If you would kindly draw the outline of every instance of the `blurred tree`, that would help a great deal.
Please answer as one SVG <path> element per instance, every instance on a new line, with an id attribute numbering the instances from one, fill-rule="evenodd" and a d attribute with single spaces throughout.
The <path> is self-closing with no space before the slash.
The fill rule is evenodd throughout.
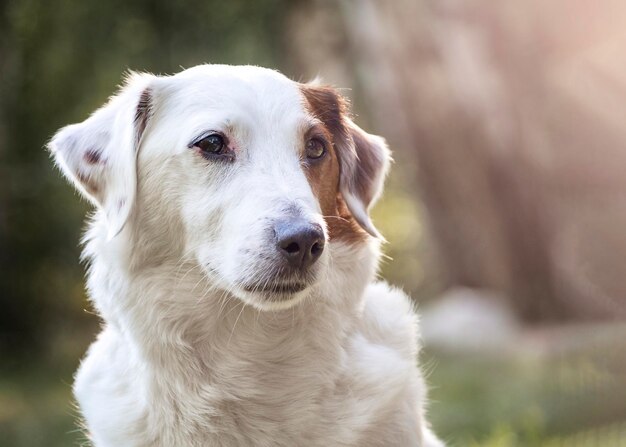
<path id="1" fill-rule="evenodd" d="M 626 224 L 626 183 L 622 166 L 626 164 L 623 98 L 626 94 L 626 41 L 620 25 L 626 17 L 623 1 L 607 0 L 591 3 L 584 0 L 514 1 L 465 0 L 446 2 L 435 0 L 348 0 L 341 2 L 319 0 L 305 3 L 289 19 L 295 37 L 289 41 L 290 63 L 306 74 L 330 73 L 330 81 L 355 87 L 348 95 L 358 100 L 355 109 L 368 112 L 359 121 L 371 120 L 369 128 L 386 136 L 394 149 L 395 166 L 392 178 L 392 201 L 405 196 L 415 209 L 418 196 L 423 201 L 429 233 L 435 243 L 442 280 L 437 287 L 466 286 L 496 290 L 526 322 L 619 318 L 626 316 L 626 264 L 622 261 L 626 247 L 623 229 Z M 421 234 L 421 220 L 395 213 L 382 221 L 386 234 L 398 236 L 388 248 L 395 259 L 384 275 L 416 293 L 420 275 L 427 284 L 438 275 L 400 272 L 403 266 L 411 265 L 414 272 L 423 271 L 432 257 L 409 231 L 399 232 L 396 227 L 409 224 Z"/>
<path id="2" fill-rule="evenodd" d="M 449 284 L 501 290 L 523 319 L 531 322 L 626 317 L 626 263 L 622 262 L 626 245 L 623 229 L 626 223 L 624 129 L 626 41 L 621 24 L 626 17 L 624 3 L 607 0 L 596 2 L 557 0 L 549 2 L 534 0 L 528 2 L 471 0 L 444 2 L 433 0 L 382 2 L 367 0 L 340 3 L 361 81 L 382 128 L 395 135 L 404 151 L 411 151 L 413 163 L 408 164 L 418 182 Z"/>

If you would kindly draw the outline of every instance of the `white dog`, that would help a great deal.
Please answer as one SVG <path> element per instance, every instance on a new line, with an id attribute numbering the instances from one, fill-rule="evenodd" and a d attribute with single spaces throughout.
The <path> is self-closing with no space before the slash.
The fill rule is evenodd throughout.
<path id="1" fill-rule="evenodd" d="M 365 133 L 350 120 L 345 100 L 332 88 L 293 82 L 277 72 L 263 68 L 204 65 L 165 77 L 133 73 L 117 96 L 83 122 L 61 129 L 49 146 L 63 172 L 98 209 L 85 237 L 89 294 L 104 323 L 104 329 L 90 349 L 76 376 L 74 391 L 95 446 L 441 446 L 424 419 L 425 388 L 417 364 L 416 316 L 406 295 L 374 280 L 379 256 L 378 236 L 367 211 L 380 194 L 388 164 L 388 151 L 382 139 Z"/>

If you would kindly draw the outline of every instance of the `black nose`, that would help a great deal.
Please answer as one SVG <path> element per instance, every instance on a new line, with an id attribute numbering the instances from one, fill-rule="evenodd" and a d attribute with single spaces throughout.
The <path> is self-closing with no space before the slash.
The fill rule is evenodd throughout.
<path id="1" fill-rule="evenodd" d="M 320 225 L 312 223 L 302 219 L 291 219 L 280 223 L 275 226 L 275 230 L 278 250 L 291 267 L 301 269 L 305 269 L 309 267 L 318 260 L 324 248 L 325 242 L 324 234 Z"/>

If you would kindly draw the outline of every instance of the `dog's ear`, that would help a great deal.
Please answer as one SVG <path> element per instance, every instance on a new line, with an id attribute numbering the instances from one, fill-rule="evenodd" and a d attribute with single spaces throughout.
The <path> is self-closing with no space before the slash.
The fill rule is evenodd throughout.
<path id="1" fill-rule="evenodd" d="M 151 113 L 152 101 L 152 92 L 151 83 L 155 77 L 151 75 L 131 73 L 117 95 L 83 122 L 67 126 L 58 131 L 48 145 L 57 165 L 81 193 L 105 213 L 108 225 L 108 238 L 113 238 L 122 230 L 134 206 L 137 185 L 136 161 L 138 148 Z"/>
<path id="2" fill-rule="evenodd" d="M 340 185 L 340 191 L 349 209 L 359 224 L 369 233 L 373 236 L 381 238 L 380 234 L 374 226 L 369 216 L 369 210 L 378 199 L 382 192 L 385 178 L 388 171 L 391 158 L 389 149 L 385 141 L 382 137 L 370 134 L 364 131 L 349 118 L 344 118 L 348 131 L 348 137 L 337 145 L 344 145 L 337 150 L 341 168 Z"/>
<path id="3" fill-rule="evenodd" d="M 369 210 L 381 194 L 391 158 L 389 150 L 384 138 L 367 133 L 354 123 L 350 116 L 348 101 L 332 87 L 318 85 L 314 83 L 301 85 L 301 90 L 315 116 L 323 122 L 333 135 L 334 143 L 340 165 L 340 192 L 349 210 L 361 227 L 373 236 L 382 238 L 369 217 Z"/>

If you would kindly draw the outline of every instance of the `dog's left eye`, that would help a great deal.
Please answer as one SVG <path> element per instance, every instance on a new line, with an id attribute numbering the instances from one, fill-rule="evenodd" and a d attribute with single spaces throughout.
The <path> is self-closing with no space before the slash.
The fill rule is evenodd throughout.
<path id="1" fill-rule="evenodd" d="M 305 147 L 306 151 L 306 157 L 309 159 L 319 159 L 325 155 L 326 151 L 326 147 L 324 143 L 320 140 L 316 138 L 311 138 L 313 139 L 308 140 Z"/>

